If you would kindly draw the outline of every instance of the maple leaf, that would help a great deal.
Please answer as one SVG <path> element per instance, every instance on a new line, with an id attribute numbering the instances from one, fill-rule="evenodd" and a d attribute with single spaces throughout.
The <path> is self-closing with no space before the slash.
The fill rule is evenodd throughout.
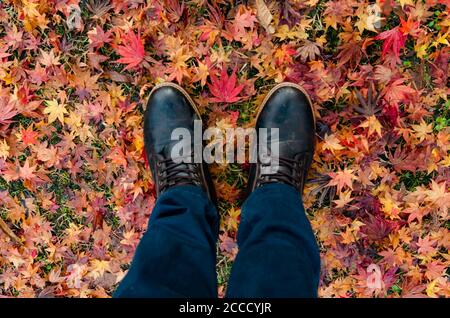
<path id="1" fill-rule="evenodd" d="M 48 53 L 42 50 L 41 51 L 41 55 L 39 59 L 38 60 L 40 63 L 46 67 L 55 66 L 60 65 L 59 58 L 58 56 L 55 57 L 53 49 L 52 51 L 51 49 Z"/>
<path id="2" fill-rule="evenodd" d="M 246 10 L 245 7 L 241 6 L 237 13 L 233 24 L 231 30 L 233 37 L 236 41 L 239 41 L 245 36 L 246 32 L 246 28 L 254 29 L 254 24 L 257 20 L 256 16 L 255 16 L 251 10 Z"/>
<path id="3" fill-rule="evenodd" d="M 61 106 L 56 99 L 54 99 L 50 101 L 46 101 L 47 107 L 42 111 L 46 114 L 49 114 L 48 119 L 49 124 L 53 123 L 57 118 L 59 120 L 61 124 L 64 124 L 64 115 L 68 113 L 63 104 Z"/>
<path id="4" fill-rule="evenodd" d="M 26 128 L 27 129 L 22 129 L 16 136 L 23 142 L 25 146 L 34 145 L 37 143 L 37 138 L 39 134 L 39 133 L 34 131 L 33 129 L 33 125 L 31 125 Z"/>
<path id="5" fill-rule="evenodd" d="M 209 70 L 211 66 L 209 59 L 207 59 L 204 64 L 198 60 L 198 67 L 196 67 L 196 73 L 192 81 L 195 83 L 196 82 L 200 81 L 200 83 L 202 87 L 206 85 L 206 82 L 209 74 Z"/>
<path id="6" fill-rule="evenodd" d="M 15 108 L 13 103 L 7 102 L 5 102 L 5 99 L 0 98 L 0 124 L 6 125 L 12 123 L 12 118 L 18 114 L 18 112 Z"/>
<path id="7" fill-rule="evenodd" d="M 439 184 L 434 180 L 432 180 L 431 187 L 431 189 L 426 191 L 426 196 L 425 200 L 433 203 L 439 206 L 446 207 L 450 206 L 450 199 L 449 201 L 450 195 L 450 193 L 446 191 L 446 182 L 441 182 L 443 183 Z"/>
<path id="8" fill-rule="evenodd" d="M 400 51 L 405 45 L 407 37 L 402 31 L 401 32 L 398 26 L 390 30 L 385 31 L 376 36 L 375 39 L 380 40 L 384 40 L 383 44 L 382 53 L 383 58 L 388 52 L 392 52 L 398 61 L 399 59 Z"/>
<path id="9" fill-rule="evenodd" d="M 88 32 L 87 33 L 89 38 L 89 42 L 92 47 L 97 48 L 101 47 L 102 46 L 106 43 L 112 42 L 111 41 L 111 31 L 109 30 L 106 32 L 104 32 L 102 27 L 97 25 L 95 28 Z"/>
<path id="10" fill-rule="evenodd" d="M 364 221 L 365 225 L 361 228 L 361 232 L 368 237 L 371 241 L 379 241 L 388 236 L 395 227 L 395 223 L 387 220 L 377 215 L 376 216 L 369 214 L 368 219 Z"/>
<path id="11" fill-rule="evenodd" d="M 142 39 L 138 30 L 137 36 L 132 30 L 129 30 L 122 38 L 123 45 L 117 46 L 117 51 L 122 57 L 115 62 L 126 64 L 128 65 L 123 69 L 126 70 L 135 68 L 142 63 L 145 57 L 145 51 Z"/>
<path id="12" fill-rule="evenodd" d="M 10 148 L 6 141 L 6 140 L 2 139 L 4 140 L 0 140 L 0 157 L 4 159 L 6 159 L 8 157 Z"/>
<path id="13" fill-rule="evenodd" d="M 351 191 L 347 191 L 345 192 L 341 192 L 339 195 L 339 199 L 332 201 L 336 204 L 336 208 L 342 208 L 344 207 L 354 199 L 351 196 Z"/>
<path id="14" fill-rule="evenodd" d="M 309 58 L 310 61 L 315 60 L 315 56 L 320 56 L 320 45 L 314 42 L 310 41 L 306 41 L 306 43 L 302 46 L 297 49 L 298 56 L 300 56 L 302 62 L 306 62 Z"/>
<path id="15" fill-rule="evenodd" d="M 217 4 L 212 5 L 208 3 L 208 15 L 212 21 L 206 21 L 204 25 L 199 25 L 199 30 L 202 32 L 199 38 L 200 41 L 207 41 L 208 46 L 212 46 L 215 41 L 217 36 L 221 33 L 223 27 L 224 21 L 224 17 L 221 13 L 221 9 L 217 7 Z"/>
<path id="16" fill-rule="evenodd" d="M 331 172 L 327 174 L 331 177 L 331 179 L 328 184 L 328 186 L 337 186 L 337 192 L 340 193 L 343 188 L 346 187 L 353 189 L 353 180 L 354 180 L 358 179 L 356 177 L 353 173 L 353 169 L 346 169 L 336 172 Z"/>
<path id="17" fill-rule="evenodd" d="M 407 20 L 408 21 L 404 21 L 400 16 L 401 25 L 399 27 L 399 31 L 403 33 L 405 35 L 410 34 L 414 35 L 416 32 L 420 24 L 420 22 L 418 21 L 413 21 L 410 15 Z"/>
<path id="18" fill-rule="evenodd" d="M 89 274 L 91 276 L 95 279 L 102 276 L 105 272 L 111 272 L 111 269 L 109 263 L 111 262 L 104 260 L 94 259 L 90 261 L 90 270 L 91 270 Z"/>
<path id="19" fill-rule="evenodd" d="M 381 124 L 376 117 L 372 115 L 367 118 L 367 120 L 360 124 L 359 127 L 368 128 L 368 136 L 371 136 L 375 131 L 381 138 L 381 128 L 382 128 Z"/>
<path id="20" fill-rule="evenodd" d="M 219 237 L 221 244 L 220 242 L 220 247 L 221 251 L 224 251 L 228 253 L 232 253 L 237 251 L 237 245 L 235 241 L 231 238 L 225 234 L 220 234 Z"/>
<path id="21" fill-rule="evenodd" d="M 381 17 L 380 17 L 379 13 L 374 10 L 369 11 L 367 7 L 363 6 L 360 6 L 357 10 L 357 15 L 359 19 L 355 24 L 355 25 L 358 29 L 361 35 L 365 29 L 373 32 L 377 32 L 376 28 L 379 28 L 380 22 L 385 19 Z"/>
<path id="22" fill-rule="evenodd" d="M 208 88 L 214 97 L 209 99 L 210 101 L 220 103 L 233 103 L 238 101 L 242 98 L 238 96 L 245 85 L 241 84 L 236 86 L 237 79 L 236 76 L 236 68 L 229 77 L 227 73 L 226 67 L 223 67 L 220 75 L 220 79 L 218 79 L 216 74 L 214 71 L 210 76 L 211 80 L 211 84 L 208 84 Z"/>
<path id="23" fill-rule="evenodd" d="M 427 264 L 427 269 L 425 273 L 425 275 L 429 280 L 433 280 L 438 278 L 442 276 L 445 272 L 447 268 L 447 266 L 438 261 L 434 261 Z"/>
<path id="24" fill-rule="evenodd" d="M 412 88 L 408 86 L 403 84 L 404 83 L 404 79 L 397 79 L 385 88 L 384 92 L 384 96 L 389 102 L 393 104 L 397 104 L 401 102 L 409 100 L 410 96 L 416 93 L 416 91 Z"/>
<path id="25" fill-rule="evenodd" d="M 428 235 L 423 239 L 419 237 L 417 244 L 419 253 L 427 255 L 428 254 L 432 254 L 436 253 L 436 251 L 435 247 L 432 246 L 436 244 L 436 241 L 434 240 L 430 240 L 430 235 Z"/>
<path id="26" fill-rule="evenodd" d="M 89 54 L 88 52 L 88 57 L 89 65 L 95 69 L 102 71 L 102 68 L 100 64 L 101 63 L 109 59 L 108 57 L 94 52 L 90 52 Z"/>
<path id="27" fill-rule="evenodd" d="M 31 180 L 36 177 L 35 176 L 34 173 L 37 166 L 36 165 L 31 167 L 30 166 L 29 161 L 27 158 L 23 166 L 19 170 L 19 177 L 25 180 Z"/>
<path id="28" fill-rule="evenodd" d="M 341 150 L 345 148 L 340 144 L 340 142 L 338 138 L 337 138 L 335 134 L 330 134 L 332 135 L 325 134 L 324 139 L 324 144 L 322 145 L 322 149 L 325 150 L 330 150 L 334 155 L 336 150 Z"/>
<path id="29" fill-rule="evenodd" d="M 44 82 L 48 80 L 48 76 L 47 73 L 46 68 L 42 67 L 40 63 L 37 63 L 34 69 L 32 70 L 27 70 L 25 71 L 29 74 L 31 82 L 35 84 L 40 85 Z"/>
<path id="30" fill-rule="evenodd" d="M 186 62 L 191 56 L 189 53 L 188 55 L 184 46 L 182 46 L 169 55 L 172 61 L 167 69 L 167 73 L 170 74 L 167 80 L 171 82 L 175 78 L 179 84 L 181 84 L 183 77 L 189 77 L 188 67 Z"/>
<path id="31" fill-rule="evenodd" d="M 431 132 L 432 134 L 433 126 L 432 124 L 427 124 L 423 119 L 419 125 L 411 125 L 411 126 L 416 133 L 415 135 L 419 140 L 419 142 L 421 142 L 430 135 Z"/>

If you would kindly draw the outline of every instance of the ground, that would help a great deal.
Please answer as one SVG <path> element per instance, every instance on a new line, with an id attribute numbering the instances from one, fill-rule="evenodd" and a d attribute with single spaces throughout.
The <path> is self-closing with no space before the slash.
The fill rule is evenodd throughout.
<path id="1" fill-rule="evenodd" d="M 446 297 L 450 296 L 449 269 L 450 103 L 448 99 L 450 2 L 443 0 L 376 0 L 309 1 L 139 0 L 2 0 L 0 6 L 0 296 L 39 297 L 109 297 L 126 272 L 154 204 L 154 191 L 143 153 L 142 121 L 146 98 L 154 85 L 168 80 L 180 84 L 193 96 L 208 127 L 251 127 L 264 96 L 274 84 L 287 80 L 302 85 L 312 97 L 317 118 L 317 149 L 304 194 L 305 205 L 322 253 L 320 297 Z M 220 198 L 219 209 L 222 219 L 218 249 L 219 294 L 223 296 L 236 251 L 236 234 L 239 222 L 242 191 L 246 183 L 248 164 L 215 164 L 212 168 Z"/>

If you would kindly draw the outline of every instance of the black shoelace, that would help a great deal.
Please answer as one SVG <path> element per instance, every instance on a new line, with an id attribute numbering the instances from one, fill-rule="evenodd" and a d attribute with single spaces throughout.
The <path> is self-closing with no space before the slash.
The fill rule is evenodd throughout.
<path id="1" fill-rule="evenodd" d="M 164 191 L 168 186 L 179 185 L 193 184 L 197 184 L 199 176 L 198 169 L 198 165 L 194 163 L 186 163 L 184 162 L 176 163 L 170 158 L 159 161 L 157 162 L 158 168 L 158 174 L 160 182 L 160 191 Z"/>
<path id="2" fill-rule="evenodd" d="M 279 182 L 287 184 L 299 189 L 303 187 L 305 177 L 305 173 L 304 169 L 307 157 L 306 154 L 301 154 L 295 159 L 287 158 L 283 157 L 279 157 L 279 168 L 277 172 L 273 173 L 261 173 L 261 179 L 257 182 L 261 185 L 270 183 Z M 264 167 L 270 166 L 270 162 L 261 165 Z M 283 167 L 288 169 L 282 169 Z"/>

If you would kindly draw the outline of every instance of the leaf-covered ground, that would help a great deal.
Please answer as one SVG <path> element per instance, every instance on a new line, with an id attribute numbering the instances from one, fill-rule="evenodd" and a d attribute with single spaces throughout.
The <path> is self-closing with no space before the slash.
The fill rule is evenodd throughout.
<path id="1" fill-rule="evenodd" d="M 317 150 L 303 199 L 322 252 L 322 276 L 319 294 L 324 297 L 450 297 L 449 269 L 450 103 L 448 99 L 450 2 L 446 0 L 379 0 L 370 3 L 365 0 L 216 1 L 140 0 L 1 0 L 0 11 L 0 295 L 27 297 L 109 297 L 125 274 L 156 199 L 143 155 L 142 116 L 149 90 L 158 82 L 171 81 L 184 85 L 199 106 L 207 125 L 222 128 L 251 126 L 265 93 L 276 83 L 290 81 L 304 85 L 314 101 L 317 118 Z M 220 198 L 219 208 L 222 218 L 217 267 L 221 296 L 224 290 L 237 249 L 235 241 L 240 214 L 239 198 L 246 181 L 248 164 L 216 164 L 212 168 Z"/>

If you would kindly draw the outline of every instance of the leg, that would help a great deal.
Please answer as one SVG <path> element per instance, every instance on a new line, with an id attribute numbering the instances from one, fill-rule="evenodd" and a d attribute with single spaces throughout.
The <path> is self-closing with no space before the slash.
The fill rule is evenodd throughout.
<path id="1" fill-rule="evenodd" d="M 168 190 L 160 196 L 150 218 L 148 230 L 143 237 L 139 245 L 128 273 L 116 291 L 113 297 L 156 297 L 160 298 L 173 297 L 217 297 L 217 287 L 215 267 L 216 244 L 218 228 L 218 218 L 216 210 L 201 188 L 193 186 L 180 186 Z"/>
<path id="2" fill-rule="evenodd" d="M 319 251 L 309 222 L 306 217 L 299 193 L 293 188 L 287 185 L 274 183 L 266 185 L 255 190 L 245 203 L 242 209 L 242 216 L 238 234 L 239 251 L 232 269 L 227 292 L 227 297 L 317 297 L 320 267 Z"/>
<path id="3" fill-rule="evenodd" d="M 208 169 L 205 164 L 196 163 L 194 153 L 195 146 L 194 141 L 195 120 L 201 121 L 200 115 L 191 97 L 177 84 L 165 83 L 154 88 L 150 94 L 144 118 L 144 139 L 146 153 L 158 200 L 150 218 L 148 230 L 139 245 L 129 272 L 115 293 L 115 297 L 217 297 L 215 265 L 215 255 L 218 230 L 218 216 L 214 205 L 215 195 Z M 180 128 L 190 136 L 180 140 L 173 140 L 172 133 Z M 184 146 L 182 155 L 173 149 L 180 143 Z"/>
<path id="4" fill-rule="evenodd" d="M 308 169 L 313 159 L 315 119 L 311 101 L 305 90 L 296 84 L 282 83 L 273 88 L 264 100 L 256 121 L 258 148 L 265 147 L 272 158 L 268 162 L 259 157 L 258 162 L 250 165 L 248 194 L 250 194 L 242 209 L 242 216 L 238 236 L 238 244 L 240 249 L 233 267 L 228 289 L 228 297 L 316 297 L 319 279 L 320 265 L 319 251 L 309 222 L 306 217 L 301 198 Z M 260 139 L 260 131 L 268 131 L 267 143 Z"/>

